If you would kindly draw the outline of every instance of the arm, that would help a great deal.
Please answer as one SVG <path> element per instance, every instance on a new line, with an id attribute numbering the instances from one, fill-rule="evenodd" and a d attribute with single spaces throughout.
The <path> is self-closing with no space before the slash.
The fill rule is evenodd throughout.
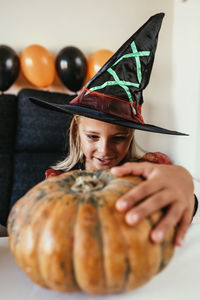
<path id="1" fill-rule="evenodd" d="M 192 177 L 186 169 L 180 166 L 159 164 L 144 162 L 136 163 L 130 162 L 118 167 L 112 168 L 113 174 L 117 176 L 129 175 L 131 174 L 136 175 L 140 175 L 147 179 L 147 180 L 134 188 L 116 202 L 116 208 L 121 211 L 126 211 L 126 221 L 130 226 L 135 224 L 145 217 L 162 208 L 168 207 L 167 212 L 160 222 L 151 233 L 151 239 L 155 242 L 161 242 L 169 229 L 176 226 L 176 232 L 175 243 L 178 247 L 181 245 L 187 230 L 191 222 L 194 210 L 195 203 L 193 195 L 194 189 Z M 143 198 L 145 201 L 140 202 Z"/>
<path id="2" fill-rule="evenodd" d="M 145 161 L 159 164 L 163 164 L 172 165 L 172 163 L 168 156 L 166 154 L 159 152 L 148 152 L 139 160 L 141 161 Z M 198 208 L 198 200 L 195 194 L 194 195 L 194 206 L 193 215 L 194 217 L 196 213 Z"/>

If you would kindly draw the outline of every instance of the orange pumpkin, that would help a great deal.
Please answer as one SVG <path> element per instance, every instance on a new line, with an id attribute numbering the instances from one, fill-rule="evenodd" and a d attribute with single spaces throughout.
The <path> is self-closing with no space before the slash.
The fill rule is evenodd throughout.
<path id="1" fill-rule="evenodd" d="M 97 170 L 92 172 L 80 171 L 73 171 L 51 178 L 40 183 L 27 192 L 13 207 L 8 220 L 8 227 L 10 248 L 18 264 L 34 282 L 44 287 L 64 292 L 71 292 L 79 290 L 94 294 L 113 293 L 131 290 L 144 284 L 167 265 L 174 252 L 173 239 L 174 231 L 169 232 L 163 243 L 155 244 L 150 239 L 150 233 L 153 227 L 159 220 L 162 215 L 161 211 L 146 218 L 134 226 L 127 225 L 124 219 L 124 213 L 118 212 L 115 208 L 115 203 L 118 198 L 143 180 L 139 177 L 129 176 L 118 178 L 114 176 L 108 171 Z"/>

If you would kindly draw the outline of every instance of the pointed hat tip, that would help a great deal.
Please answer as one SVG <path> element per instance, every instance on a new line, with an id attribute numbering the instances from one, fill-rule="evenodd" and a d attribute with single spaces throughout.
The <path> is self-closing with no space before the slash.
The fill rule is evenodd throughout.
<path id="1" fill-rule="evenodd" d="M 165 15 L 165 13 L 161 12 L 162 13 L 158 13 L 150 17 L 146 23 L 153 22 L 160 22 L 161 23 Z"/>
<path id="2" fill-rule="evenodd" d="M 140 43 L 144 43 L 145 39 L 149 39 L 150 43 L 154 44 L 154 53 L 156 48 L 157 42 L 157 38 L 162 22 L 163 19 L 165 15 L 163 12 L 161 12 L 151 16 L 129 39 L 125 42 L 101 68 L 94 76 L 95 77 L 91 78 L 89 82 L 87 82 L 86 87 L 90 89 L 91 86 L 97 78 L 103 74 L 111 65 L 121 57 L 125 51 L 130 45 L 130 43 L 134 40 L 135 42 L 138 38 L 139 42 Z"/>
<path id="3" fill-rule="evenodd" d="M 165 15 L 165 13 L 161 12 L 159 13 L 158 13 L 150 17 L 150 19 L 153 18 L 158 17 L 163 18 Z"/>

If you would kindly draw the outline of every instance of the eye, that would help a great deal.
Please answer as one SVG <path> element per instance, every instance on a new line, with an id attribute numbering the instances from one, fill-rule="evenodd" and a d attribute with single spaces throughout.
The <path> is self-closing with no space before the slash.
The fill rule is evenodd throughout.
<path id="1" fill-rule="evenodd" d="M 87 138 L 93 140 L 97 139 L 99 137 L 96 135 L 87 135 Z"/>
<path id="2" fill-rule="evenodd" d="M 113 140 L 116 142 L 119 142 L 127 139 L 127 136 L 116 136 L 114 138 L 113 136 Z"/>

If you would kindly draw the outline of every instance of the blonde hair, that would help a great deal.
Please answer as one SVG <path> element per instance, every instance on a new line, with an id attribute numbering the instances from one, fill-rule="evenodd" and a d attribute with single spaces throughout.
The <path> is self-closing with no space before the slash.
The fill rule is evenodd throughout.
<path id="1" fill-rule="evenodd" d="M 84 155 L 81 149 L 81 145 L 80 138 L 78 130 L 78 126 L 79 120 L 81 116 L 75 115 L 74 116 L 71 122 L 69 132 L 69 152 L 66 158 L 52 166 L 50 167 L 56 170 L 68 171 L 70 170 L 79 162 L 83 163 L 84 161 Z M 137 160 L 138 158 L 136 154 L 134 135 L 127 154 L 127 155 L 125 159 L 126 161 L 130 161 Z M 128 128 L 128 129 L 132 130 L 129 128 Z"/>

